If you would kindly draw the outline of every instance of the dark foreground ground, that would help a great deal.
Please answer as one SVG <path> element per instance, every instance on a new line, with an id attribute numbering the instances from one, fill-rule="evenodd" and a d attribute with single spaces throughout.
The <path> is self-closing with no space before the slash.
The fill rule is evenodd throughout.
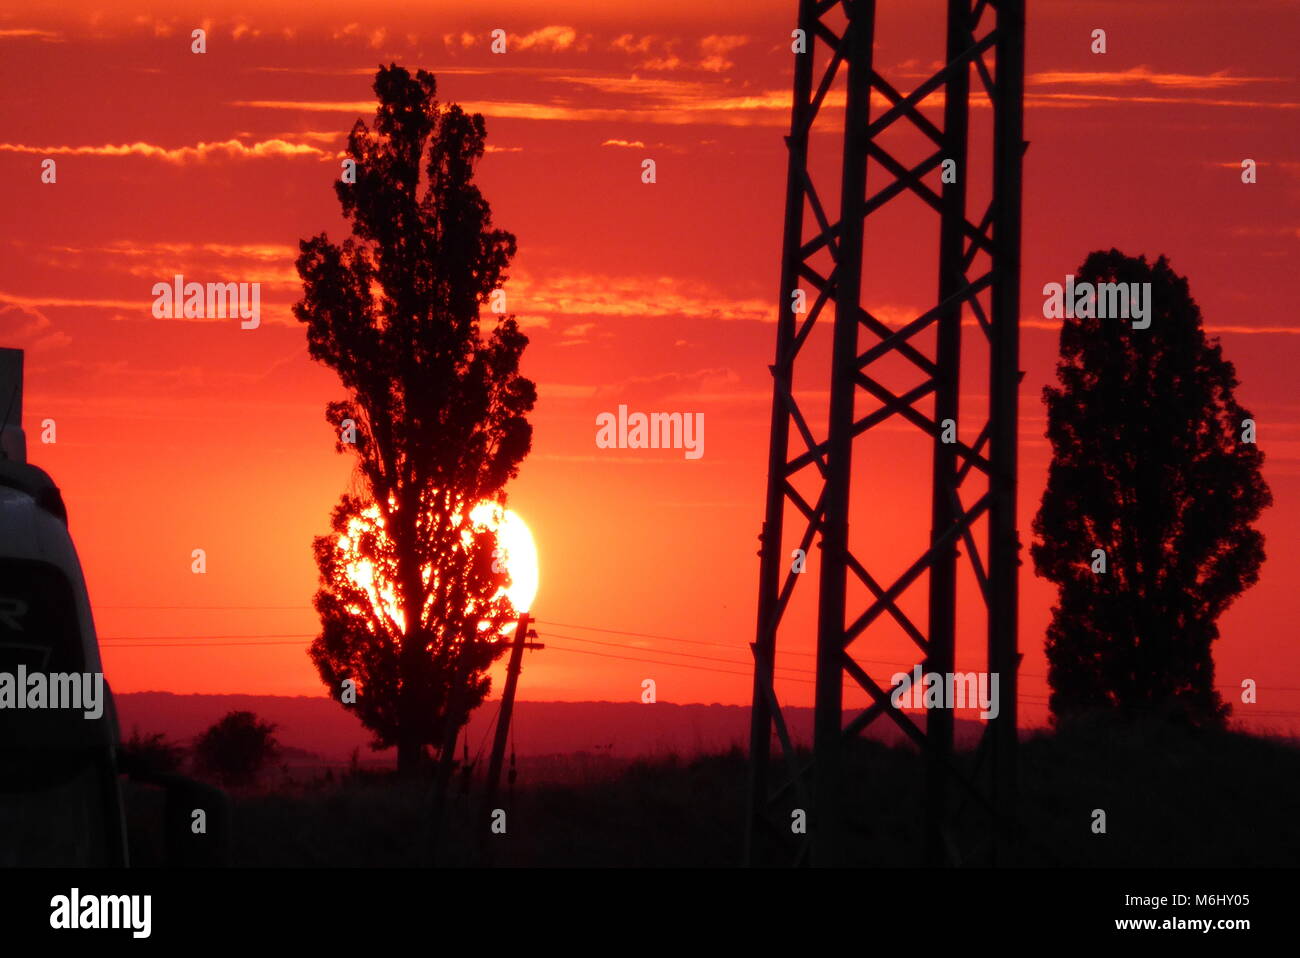
<path id="1" fill-rule="evenodd" d="M 1234 733 L 1202 734 L 1158 723 L 1132 727 L 1096 724 L 1026 740 L 1020 752 L 1020 835 L 1011 864 L 1075 866 L 1296 866 L 1300 858 L 1300 750 L 1296 742 Z M 669 757 L 570 775 L 564 784 L 529 784 L 526 768 L 513 790 L 493 803 L 505 810 L 505 835 L 492 834 L 477 795 L 454 792 L 435 860 L 439 865 L 558 866 L 733 866 L 741 863 L 747 768 L 744 755 L 737 751 L 687 761 Z M 232 794 L 232 863 L 241 866 L 294 867 L 422 866 L 431 863 L 430 788 L 418 783 L 398 783 L 386 774 L 362 773 L 328 781 L 321 778 Z M 923 759 L 912 749 L 862 742 L 850 759 L 849 822 L 844 839 L 847 862 L 867 866 L 910 866 L 923 864 Z M 148 866 L 162 863 L 160 795 L 151 789 L 133 788 L 128 797 L 128 820 L 134 864 Z M 988 864 L 988 816 L 957 787 L 953 789 L 961 811 L 948 843 L 959 865 Z M 791 809 L 801 804 L 793 795 L 773 808 L 776 840 L 764 844 L 771 864 L 790 862 L 800 840 L 788 834 Z M 1092 830 L 1096 809 L 1105 811 L 1106 834 Z M 966 753 L 959 764 L 969 771 L 975 756 Z"/>

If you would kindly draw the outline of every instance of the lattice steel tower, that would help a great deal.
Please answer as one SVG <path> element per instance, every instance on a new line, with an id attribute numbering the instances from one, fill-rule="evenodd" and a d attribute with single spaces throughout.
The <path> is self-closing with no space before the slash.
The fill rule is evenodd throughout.
<path id="1" fill-rule="evenodd" d="M 840 864 L 852 802 L 847 797 L 846 755 L 850 742 L 873 721 L 886 715 L 923 749 L 925 858 L 932 865 L 955 861 L 951 822 L 968 801 L 989 825 L 991 857 L 1011 831 L 1015 795 L 1018 537 L 1016 519 L 1016 472 L 1023 97 L 1024 0 L 948 0 L 944 66 L 904 96 L 875 69 L 876 0 L 800 0 L 795 48 L 794 89 L 782 254 L 766 509 L 762 537 L 752 719 L 747 861 Z M 965 549 L 988 671 L 999 675 L 999 713 L 986 724 L 973 768 L 955 763 L 952 709 L 928 709 L 923 728 L 891 704 L 888 684 L 875 680 L 863 664 L 872 627 L 892 622 L 919 652 L 925 672 L 953 673 L 956 652 L 959 552 Z M 879 581 L 860 558 L 888 546 L 849 538 L 850 501 L 903 464 L 882 457 L 854 464 L 854 444 L 885 423 L 914 432 L 928 453 L 929 517 L 917 519 L 918 556 L 898 576 Z M 794 753 L 774 682 L 779 637 L 796 593 L 809 588 L 817 580 L 815 700 L 811 765 Z M 900 277 L 872 264 L 907 238 L 864 230 L 905 194 L 917 199 L 938 228 L 937 247 L 906 253 L 929 280 L 913 299 L 937 304 L 914 319 L 886 321 L 863 305 L 879 282 Z M 987 415 L 963 419 L 959 391 L 963 325 L 971 327 L 987 369 Z M 837 219 L 832 222 L 834 191 L 818 192 L 813 179 L 830 146 L 841 153 Z M 846 676 L 867 693 L 871 704 L 845 724 L 843 687 Z M 894 509 L 894 521 L 910 522 L 895 494 L 872 493 L 865 514 Z M 829 386 L 826 433 L 816 437 L 807 409 Z M 891 363 L 908 369 L 910 388 L 887 387 L 876 370 Z M 891 145 L 901 127 L 924 158 L 909 166 Z M 922 630 L 904 608 L 924 587 L 928 621 Z M 778 777 L 770 752 L 774 727 L 788 766 Z M 791 809 L 806 809 L 808 835 L 792 835 Z M 834 313 L 829 339 L 814 328 L 828 304 Z M 794 551 L 807 553 L 817 537 L 807 572 L 795 571 Z M 811 400 L 795 386 L 795 372 L 815 390 Z M 830 356 L 813 367 L 814 341 Z M 988 205 L 976 221 L 966 211 L 977 202 Z M 936 111 L 942 98 L 941 128 L 924 111 Z M 983 556 L 976 543 L 982 525 L 987 538 Z M 863 595 L 863 608 L 855 607 L 849 586 Z M 978 132 L 984 153 L 970 148 Z M 864 265 L 864 233 L 872 245 Z"/>

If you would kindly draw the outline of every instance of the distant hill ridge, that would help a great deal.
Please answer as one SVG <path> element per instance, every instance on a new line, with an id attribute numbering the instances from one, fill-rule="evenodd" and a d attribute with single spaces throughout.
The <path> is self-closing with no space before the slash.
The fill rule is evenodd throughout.
<path id="1" fill-rule="evenodd" d="M 747 747 L 749 732 L 749 706 L 622 702 L 518 702 L 515 707 L 514 744 L 520 757 L 594 751 L 621 758 L 674 753 L 683 756 L 723 751 L 734 745 Z M 357 719 L 332 700 L 324 697 L 229 694 L 178 694 L 167 692 L 140 692 L 115 695 L 123 736 L 129 737 L 134 727 L 147 734 L 162 732 L 172 739 L 188 741 L 232 710 L 247 710 L 279 726 L 275 735 L 284 746 L 307 751 L 327 761 L 347 761 L 355 748 L 364 762 L 392 754 L 369 749 L 370 736 Z M 469 723 L 468 736 L 472 755 L 488 739 L 497 709 L 493 699 L 476 710 Z M 812 708 L 785 708 L 785 715 L 795 742 L 805 744 L 811 742 Z M 983 725 L 977 721 L 957 719 L 955 733 L 958 748 L 975 745 Z M 906 738 L 894 723 L 880 718 L 871 727 L 871 737 L 889 744 L 902 743 Z"/>

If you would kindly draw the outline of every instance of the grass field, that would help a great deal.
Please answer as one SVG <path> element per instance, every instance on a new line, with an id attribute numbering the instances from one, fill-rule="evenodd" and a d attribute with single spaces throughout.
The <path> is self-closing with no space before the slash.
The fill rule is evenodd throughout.
<path id="1" fill-rule="evenodd" d="M 511 795 L 504 790 L 495 804 L 506 812 L 505 835 L 491 833 L 477 793 L 452 795 L 435 861 L 429 829 L 432 790 L 428 784 L 396 781 L 389 773 L 365 772 L 326 779 L 320 775 L 232 793 L 232 865 L 274 867 L 457 866 L 733 866 L 741 862 L 747 767 L 739 750 L 687 760 L 667 756 L 631 763 L 593 762 L 589 755 L 525 764 Z M 1295 866 L 1300 860 L 1300 747 L 1296 740 L 1231 733 L 1201 733 L 1154 722 L 1132 726 L 1100 722 L 1027 739 L 1020 752 L 1020 828 L 1010 864 L 1062 866 Z M 845 860 L 863 866 L 915 866 L 923 863 L 923 763 L 916 750 L 863 741 L 854 746 L 847 765 Z M 989 862 L 989 819 L 976 800 L 953 788 L 959 813 L 947 843 L 956 864 L 977 866 Z M 135 865 L 156 865 L 163 860 L 157 829 L 162 798 L 150 789 L 129 790 L 128 819 Z M 801 803 L 791 794 L 773 806 L 776 840 L 762 846 L 772 864 L 792 860 L 802 839 L 789 834 L 790 810 Z M 1093 832 L 1095 809 L 1106 812 L 1106 834 Z M 975 756 L 964 753 L 957 764 L 968 772 Z"/>

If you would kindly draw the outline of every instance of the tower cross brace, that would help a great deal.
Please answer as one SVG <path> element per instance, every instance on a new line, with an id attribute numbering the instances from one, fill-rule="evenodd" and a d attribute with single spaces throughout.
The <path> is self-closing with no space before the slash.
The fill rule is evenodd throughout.
<path id="1" fill-rule="evenodd" d="M 754 864 L 788 851 L 798 863 L 841 864 L 844 846 L 846 743 L 886 715 L 921 749 L 925 764 L 925 858 L 930 865 L 953 862 L 954 792 L 988 812 L 993 860 L 1011 835 L 1016 789 L 1017 586 L 1020 545 L 1015 521 L 1022 159 L 1023 153 L 1024 0 L 947 0 L 945 64 L 905 96 L 877 71 L 873 61 L 876 0 L 799 0 L 776 343 L 766 505 L 761 540 L 745 855 Z M 986 618 L 986 670 L 999 676 L 999 712 L 985 726 L 973 772 L 955 764 L 952 709 L 927 709 L 922 729 L 854 657 L 873 624 L 888 616 L 915 644 L 927 672 L 954 673 L 959 546 L 968 557 Z M 855 439 L 884 423 L 901 421 L 927 437 L 932 448 L 928 546 L 893 582 L 880 582 L 857 556 L 848 531 Z M 887 205 L 906 193 L 916 197 L 938 217 L 937 293 L 933 307 L 894 328 L 864 308 L 864 232 Z M 784 619 L 802 573 L 791 567 L 792 546 L 805 554 L 818 538 L 816 675 L 811 764 L 797 753 L 775 688 L 776 658 Z M 959 439 L 963 317 L 969 313 L 987 345 L 988 413 L 974 440 Z M 970 217 L 972 82 L 991 105 L 992 144 L 987 207 L 977 220 Z M 813 150 L 826 150 L 829 133 L 842 138 L 837 218 L 833 221 L 813 179 Z M 795 388 L 795 370 L 829 389 L 826 432 L 819 437 Z M 833 307 L 829 369 L 812 369 L 806 345 L 828 305 Z M 926 143 L 925 158 L 909 167 L 889 146 L 885 134 L 910 123 L 908 134 Z M 906 392 L 887 387 L 872 367 L 888 357 L 923 377 Z M 872 704 L 845 724 L 843 686 L 847 679 L 866 691 Z M 928 621 L 924 630 L 905 613 L 900 598 L 927 586 Z M 807 840 L 792 836 L 787 805 L 810 809 Z M 864 610 L 849 608 L 850 574 L 874 599 Z M 942 128 L 923 112 L 922 102 L 942 93 Z M 810 309 L 795 312 L 795 291 L 806 284 L 816 294 Z M 843 78 L 842 122 L 827 104 Z M 786 770 L 780 777 L 771 757 L 774 730 Z M 962 502 L 963 485 L 974 476 L 984 488 Z M 982 554 L 972 528 L 982 519 L 988 529 Z M 868 159 L 876 161 L 871 178 L 884 174 L 882 186 L 868 191 Z M 795 482 L 811 475 L 817 495 L 802 494 Z M 926 351 L 918 334 L 933 329 L 934 350 Z M 948 167 L 937 189 L 925 181 Z M 888 499 L 872 496 L 872 507 L 888 508 Z"/>

